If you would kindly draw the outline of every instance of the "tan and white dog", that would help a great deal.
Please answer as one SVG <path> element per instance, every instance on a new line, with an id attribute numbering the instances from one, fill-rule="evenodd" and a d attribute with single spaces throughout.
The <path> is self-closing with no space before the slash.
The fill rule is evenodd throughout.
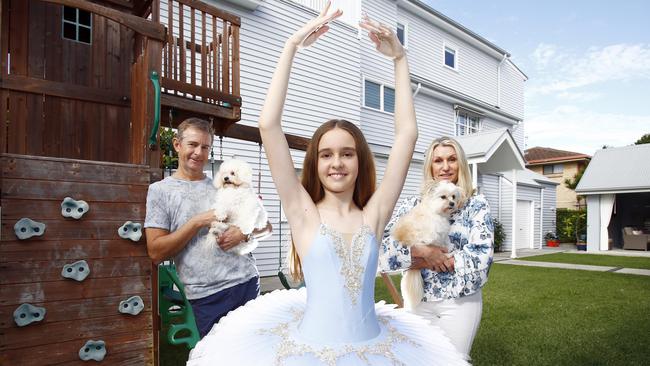
<path id="1" fill-rule="evenodd" d="M 408 213 L 399 219 L 392 233 L 393 238 L 406 247 L 417 245 L 432 245 L 449 249 L 449 240 L 448 236 L 450 228 L 449 218 L 451 214 L 458 206 L 462 194 L 459 188 L 452 183 L 445 181 L 428 183 L 422 187 L 421 202 Z M 412 310 L 420 303 L 424 295 L 423 278 L 419 269 L 411 269 L 406 271 L 401 281 L 401 289 L 405 308 Z"/>
<path id="2" fill-rule="evenodd" d="M 217 193 L 213 208 L 216 219 L 211 225 L 209 238 L 216 240 L 230 225 L 237 226 L 244 235 L 249 235 L 256 229 L 261 229 L 267 226 L 268 215 L 259 197 L 252 188 L 252 169 L 246 162 L 232 158 L 222 163 L 216 176 L 212 182 L 217 189 Z M 253 251 L 258 243 L 254 240 L 240 244 L 230 249 L 229 252 L 240 254 L 245 254 Z"/>

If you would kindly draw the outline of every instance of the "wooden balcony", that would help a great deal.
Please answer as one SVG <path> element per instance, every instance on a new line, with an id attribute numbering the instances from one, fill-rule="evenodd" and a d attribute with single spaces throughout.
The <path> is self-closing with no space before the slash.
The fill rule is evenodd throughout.
<path id="1" fill-rule="evenodd" d="M 161 82 L 162 92 L 161 101 L 164 117 L 172 110 L 175 122 L 181 120 L 188 116 L 198 115 L 215 121 L 215 127 L 224 129 L 241 118 L 240 74 L 239 43 L 240 18 L 201 1 L 189 0 L 154 0 L 151 5 L 151 19 L 167 27 L 166 40 L 162 51 Z"/>

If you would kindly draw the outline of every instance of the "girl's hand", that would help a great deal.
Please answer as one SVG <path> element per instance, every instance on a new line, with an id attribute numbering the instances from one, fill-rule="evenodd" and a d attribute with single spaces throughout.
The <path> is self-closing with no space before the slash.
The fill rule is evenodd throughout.
<path id="1" fill-rule="evenodd" d="M 405 54 L 404 48 L 393 31 L 387 26 L 371 19 L 364 13 L 364 19 L 360 22 L 360 26 L 368 31 L 370 40 L 375 44 L 377 50 L 384 55 L 395 60 L 401 59 Z"/>
<path id="2" fill-rule="evenodd" d="M 328 23 L 334 20 L 342 15 L 342 12 L 339 8 L 330 14 L 327 14 L 329 10 L 331 3 L 332 2 L 328 1 L 317 18 L 315 18 L 306 23 L 302 28 L 297 31 L 288 39 L 288 43 L 296 47 L 307 47 L 314 43 L 319 37 L 326 33 L 329 29 Z"/>

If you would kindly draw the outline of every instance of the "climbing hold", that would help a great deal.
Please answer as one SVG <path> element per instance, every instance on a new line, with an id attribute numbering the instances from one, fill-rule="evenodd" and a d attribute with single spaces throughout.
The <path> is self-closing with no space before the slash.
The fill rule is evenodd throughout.
<path id="1" fill-rule="evenodd" d="M 44 319 L 46 312 L 46 308 L 42 307 L 35 306 L 27 303 L 23 303 L 15 310 L 13 314 L 15 323 L 20 327 L 28 325 L 34 322 L 40 321 Z"/>
<path id="2" fill-rule="evenodd" d="M 139 241 L 142 235 L 142 225 L 139 223 L 135 223 L 130 221 L 126 221 L 118 230 L 118 235 L 122 238 L 131 240 L 135 242 Z"/>
<path id="3" fill-rule="evenodd" d="M 44 234 L 46 228 L 45 224 L 34 221 L 28 218 L 21 218 L 14 226 L 14 230 L 16 235 L 18 239 L 22 240 L 30 238 L 34 236 L 40 236 Z"/>
<path id="4" fill-rule="evenodd" d="M 134 315 L 138 315 L 144 308 L 144 303 L 141 297 L 136 295 L 131 297 L 126 300 L 120 302 L 118 310 L 121 313 L 129 314 Z"/>
<path id="5" fill-rule="evenodd" d="M 61 204 L 61 212 L 62 216 L 67 217 L 71 217 L 75 219 L 80 219 L 89 209 L 88 203 L 82 200 L 75 200 L 70 197 L 65 197 Z"/>
<path id="6" fill-rule="evenodd" d="M 88 340 L 85 344 L 79 351 L 79 356 L 81 360 L 86 361 L 90 360 L 101 361 L 103 360 L 106 354 L 106 349 L 104 340 L 93 341 L 95 340 Z"/>
<path id="7" fill-rule="evenodd" d="M 85 260 L 81 260 L 70 264 L 65 264 L 60 274 L 65 278 L 73 279 L 77 281 L 83 281 L 90 273 L 90 269 L 88 264 Z"/>

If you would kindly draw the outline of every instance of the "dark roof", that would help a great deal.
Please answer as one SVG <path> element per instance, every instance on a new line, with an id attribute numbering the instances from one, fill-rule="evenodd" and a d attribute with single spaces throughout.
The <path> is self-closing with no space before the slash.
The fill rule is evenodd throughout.
<path id="1" fill-rule="evenodd" d="M 543 147 L 534 147 L 526 150 L 524 156 L 528 165 L 535 165 L 554 162 L 581 161 L 579 160 L 590 160 L 592 156 L 576 152 L 561 150 Z"/>

